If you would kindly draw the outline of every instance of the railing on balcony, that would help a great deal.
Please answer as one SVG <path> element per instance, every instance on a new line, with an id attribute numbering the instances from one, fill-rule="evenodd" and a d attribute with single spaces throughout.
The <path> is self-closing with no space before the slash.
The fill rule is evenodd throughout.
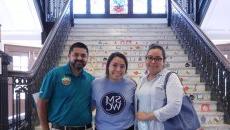
<path id="1" fill-rule="evenodd" d="M 196 7 L 196 23 L 199 25 L 202 23 L 205 16 L 207 12 L 212 0 L 197 0 L 200 2 L 197 2 Z"/>
<path id="2" fill-rule="evenodd" d="M 1 124 L 0 129 L 3 130 L 11 129 L 12 130 L 32 130 L 34 126 L 34 120 L 36 109 L 32 96 L 33 93 L 38 92 L 41 83 L 44 76 L 51 68 L 55 67 L 59 59 L 64 47 L 64 44 L 67 40 L 69 32 L 73 22 L 72 13 L 72 0 L 68 0 L 65 5 L 59 18 L 57 18 L 55 23 L 44 43 L 44 45 L 40 53 L 31 70 L 27 72 L 12 71 L 8 71 L 4 75 L 0 75 L 1 85 L 1 89 L 5 88 L 4 89 L 5 94 L 3 95 L 1 92 L 1 98 L 3 97 L 5 100 L 0 104 L 1 110 L 6 110 L 5 116 L 1 114 Z M 7 78 L 7 83 L 2 85 L 2 81 Z M 7 110 L 9 105 L 12 109 Z M 5 66 L 4 71 L 8 68 Z"/>
<path id="3" fill-rule="evenodd" d="M 201 77 L 206 83 L 207 89 L 211 90 L 211 94 L 212 100 L 217 100 L 217 110 L 224 112 L 224 119 L 226 123 L 230 123 L 230 68 L 230 64 L 229 62 L 209 39 L 191 19 L 186 14 L 184 11 L 175 0 L 169 0 L 168 3 L 169 3 L 168 10 L 169 14 L 168 18 L 168 22 L 172 29 L 175 33 L 185 51 L 188 55 L 190 60 L 191 60 L 193 65 L 197 68 L 197 72 L 201 73 Z"/>
<path id="4" fill-rule="evenodd" d="M 196 6 L 195 6 L 197 2 L 197 0 L 176 0 L 177 2 L 184 11 L 185 12 L 186 12 L 189 17 L 194 20 L 195 20 L 196 16 Z"/>
<path id="5" fill-rule="evenodd" d="M 59 19 L 59 17 L 61 14 L 65 4 L 66 4 L 67 0 L 46 0 L 45 3 L 45 7 L 46 5 L 45 9 L 46 21 L 49 22 L 55 22 L 58 17 Z"/>
<path id="6" fill-rule="evenodd" d="M 210 4 L 212 0 L 176 0 L 177 2 L 181 7 L 187 14 L 192 20 L 196 22 L 196 24 L 200 25 L 201 22 L 202 24 L 202 21 L 205 16 Z"/>
<path id="7" fill-rule="evenodd" d="M 61 16 L 62 12 L 65 7 L 65 6 L 68 1 L 69 0 L 34 0 L 34 4 L 39 18 L 41 22 L 42 28 L 42 43 L 44 43 L 44 42 L 47 37 L 49 33 L 53 27 L 58 18 Z M 73 22 L 73 4 L 70 5 L 71 13 L 72 17 L 71 15 L 72 27 L 74 23 Z"/>

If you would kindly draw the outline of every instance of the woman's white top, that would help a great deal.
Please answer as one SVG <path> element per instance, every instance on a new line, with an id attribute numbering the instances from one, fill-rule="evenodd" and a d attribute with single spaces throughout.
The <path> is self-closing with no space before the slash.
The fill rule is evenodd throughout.
<path id="1" fill-rule="evenodd" d="M 164 130 L 163 122 L 170 118 L 171 118 L 177 115 L 180 111 L 182 103 L 182 99 L 184 94 L 183 89 L 183 87 L 177 75 L 174 73 L 171 74 L 168 80 L 166 88 L 166 93 L 165 95 L 164 85 L 165 77 L 168 72 L 170 72 L 166 69 L 164 69 L 159 73 L 158 73 L 154 79 L 150 80 L 147 79 L 147 75 L 142 78 L 141 83 L 136 90 L 136 107 L 138 112 L 153 112 L 157 120 L 145 121 L 139 121 L 137 122 L 138 128 L 138 130 Z M 167 94 L 167 103 L 165 106 L 164 104 L 166 96 Z"/>

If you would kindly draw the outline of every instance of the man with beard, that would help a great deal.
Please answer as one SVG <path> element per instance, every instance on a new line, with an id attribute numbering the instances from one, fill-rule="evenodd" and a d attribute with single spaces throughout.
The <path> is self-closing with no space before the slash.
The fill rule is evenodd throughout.
<path id="1" fill-rule="evenodd" d="M 55 68 L 48 72 L 44 79 L 39 93 L 38 108 L 38 113 L 42 130 L 49 130 L 49 122 L 52 126 L 52 130 L 92 130 L 91 120 L 92 122 L 91 104 L 90 106 L 91 100 L 91 83 L 94 77 L 88 73 L 83 69 L 87 63 L 88 55 L 88 49 L 86 45 L 80 42 L 77 42 L 70 46 L 68 57 L 69 61 L 66 65 L 59 67 Z"/>

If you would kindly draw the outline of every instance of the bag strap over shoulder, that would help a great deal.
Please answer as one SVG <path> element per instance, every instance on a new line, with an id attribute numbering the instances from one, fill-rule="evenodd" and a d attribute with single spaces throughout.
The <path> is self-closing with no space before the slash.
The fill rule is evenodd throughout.
<path id="1" fill-rule="evenodd" d="M 166 92 L 166 86 L 169 78 L 172 73 L 176 73 L 175 74 L 177 73 L 171 71 L 167 73 L 165 77 L 164 85 L 164 89 Z"/>
<path id="2" fill-rule="evenodd" d="M 169 78 L 172 73 L 174 73 L 178 76 L 176 72 L 171 71 L 167 73 L 165 77 L 164 85 L 164 89 L 166 92 L 166 86 Z M 183 86 L 182 82 L 180 80 L 180 82 L 182 85 Z M 184 93 L 186 94 L 185 90 Z M 180 79 L 179 76 L 178 78 Z"/>
<path id="3" fill-rule="evenodd" d="M 177 76 L 177 73 L 172 71 L 171 71 L 166 74 L 163 88 L 164 88 L 166 98 L 165 101 L 165 105 L 167 103 L 167 99 L 166 90 L 167 83 L 169 78 L 172 73 L 175 73 Z M 185 90 L 184 93 L 186 94 Z M 182 83 L 181 82 L 181 84 L 182 84 Z"/>
<path id="4" fill-rule="evenodd" d="M 172 73 L 176 73 L 171 71 L 167 73 L 165 77 L 164 84 L 163 88 L 164 88 L 165 93 L 165 97 L 166 97 L 164 100 L 164 104 L 166 105 L 167 101 L 167 97 L 166 90 L 166 86 L 169 78 Z"/>

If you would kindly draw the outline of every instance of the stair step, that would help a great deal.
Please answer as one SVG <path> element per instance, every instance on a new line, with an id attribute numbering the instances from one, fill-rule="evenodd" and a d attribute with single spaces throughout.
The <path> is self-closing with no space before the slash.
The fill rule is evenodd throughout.
<path id="1" fill-rule="evenodd" d="M 106 63 L 105 62 L 100 65 L 100 63 L 93 64 L 89 63 L 87 64 L 86 69 L 88 71 L 94 75 L 96 76 L 100 76 L 102 74 L 104 74 L 105 68 Z M 170 68 L 168 69 L 176 72 L 180 75 L 193 76 L 195 75 L 195 68 L 186 68 L 178 70 L 177 69 L 179 68 Z M 129 67 L 128 74 L 132 76 L 132 77 L 141 76 L 144 72 L 145 71 L 143 68 L 135 69 L 131 68 L 133 67 Z M 182 84 L 188 85 L 192 84 L 196 85 L 195 84 L 199 86 L 200 83 L 186 82 L 185 82 Z M 62 62 L 57 65 L 59 66 L 61 66 L 67 63 L 63 61 Z M 105 66 L 103 67 L 99 68 L 101 67 L 99 66 Z M 201 89 L 196 89 L 199 90 Z M 98 75 L 99 73 L 100 75 Z M 203 86 L 203 83 L 202 84 Z"/>
<path id="2" fill-rule="evenodd" d="M 71 34 L 87 33 L 131 33 L 135 32 L 140 33 L 145 33 L 166 34 L 171 33 L 169 34 L 174 34 L 170 28 L 154 28 L 156 29 L 149 28 L 151 29 L 145 28 L 146 29 L 140 28 L 103 28 L 105 29 L 97 28 L 78 28 L 80 29 L 72 30 L 71 29 Z"/>
<path id="3" fill-rule="evenodd" d="M 105 29 L 111 28 L 111 29 L 115 28 L 126 29 L 126 28 L 130 29 L 134 28 L 135 29 L 141 28 L 139 29 L 155 29 L 170 28 L 166 25 L 168 24 L 75 24 L 75 26 L 71 29 L 75 30 L 80 29 L 84 28 L 82 29 L 91 28 L 89 29 L 95 28 L 99 29 L 103 29 L 107 28 Z"/>
<path id="4" fill-rule="evenodd" d="M 183 67 L 181 68 L 185 67 L 188 62 L 187 63 L 183 61 L 180 61 L 176 62 L 172 61 L 170 62 L 166 62 L 166 67 L 168 68 L 170 68 Z M 130 62 L 128 65 L 130 70 L 131 69 L 146 69 L 145 65 L 144 61 L 145 63 L 144 59 L 143 62 Z M 89 63 L 94 65 L 95 64 L 99 65 L 100 67 L 101 64 L 95 61 L 92 61 L 92 59 Z M 186 74 L 189 75 L 189 72 Z"/>
<path id="5" fill-rule="evenodd" d="M 187 91 L 186 93 L 191 97 L 195 100 L 193 101 L 210 101 L 211 97 L 210 92 L 208 91 L 199 91 L 201 92 L 193 91 Z"/>
<path id="6" fill-rule="evenodd" d="M 145 68 L 145 60 L 143 60 L 145 58 L 143 58 L 141 63 L 141 60 L 136 62 L 129 60 L 128 69 L 144 70 L 145 70 L 146 66 Z M 88 61 L 88 65 L 94 67 L 94 69 L 100 69 L 105 67 L 106 61 L 98 61 L 95 59 L 90 58 Z M 170 62 L 172 63 L 167 63 L 167 66 L 169 66 L 169 68 L 181 67 L 185 67 L 185 63 L 183 62 Z M 189 72 L 185 75 L 192 75 Z M 62 57 L 63 59 L 68 57 Z M 65 63 L 64 61 L 61 62 Z"/>
<path id="7" fill-rule="evenodd" d="M 175 67 L 179 67 L 181 66 L 171 67 L 172 66 L 168 67 L 168 69 L 182 75 L 195 75 L 195 68 L 193 67 L 185 67 L 177 68 Z M 86 69 L 89 68 L 93 68 L 93 69 L 98 71 L 102 70 L 103 72 L 105 69 L 106 62 L 105 64 L 105 62 L 101 63 L 95 62 L 97 63 L 91 63 L 89 61 L 86 67 Z M 139 63 L 139 68 L 134 70 L 139 71 L 138 72 L 138 73 L 144 71 L 145 66 L 143 65 L 145 64 L 141 64 L 141 66 Z M 68 60 L 67 59 L 64 61 L 59 61 L 58 67 L 59 66 L 61 66 L 67 63 Z M 104 66 L 102 68 L 98 69 L 99 68 L 96 68 L 100 66 Z M 133 69 L 135 68 L 129 67 L 129 69 Z M 129 70 L 132 71 L 133 71 L 133 70 Z M 132 64 L 134 64 L 133 62 Z M 101 73 L 100 71 L 99 73 Z"/>
<path id="8" fill-rule="evenodd" d="M 195 83 L 186 83 L 188 84 L 183 83 L 184 90 L 187 91 L 196 92 L 200 92 L 205 91 L 205 83 L 201 83 L 197 82 Z"/>
<path id="9" fill-rule="evenodd" d="M 187 73 L 187 75 L 191 74 L 193 74 L 191 75 L 196 74 L 196 68 L 194 67 L 182 67 L 178 66 L 176 67 L 167 67 L 168 69 L 175 72 L 179 74 L 186 75 Z"/>
<path id="10" fill-rule="evenodd" d="M 149 46 L 148 44 L 146 45 L 135 45 L 137 46 L 133 45 L 113 45 L 107 44 L 109 45 L 90 45 L 88 46 L 89 50 L 90 50 L 94 51 L 92 53 L 100 51 L 106 51 L 106 54 L 108 53 L 107 51 L 122 51 L 120 52 L 124 51 L 128 52 L 132 51 L 130 52 L 136 51 L 134 52 L 138 53 L 138 55 L 139 57 L 139 54 L 143 55 L 143 56 L 145 55 L 147 50 Z M 180 51 L 184 52 L 181 47 L 180 45 L 176 44 L 171 44 L 173 45 L 169 44 L 170 45 L 163 44 L 162 46 L 166 51 L 170 50 L 168 51 Z M 70 45 L 66 46 L 65 45 L 65 50 L 68 51 L 70 46 Z M 135 55 L 132 56 L 137 56 L 137 54 Z M 139 52 L 140 51 L 142 52 Z"/>
<path id="11" fill-rule="evenodd" d="M 217 109 L 217 102 L 215 101 L 194 101 L 194 108 L 195 108 L 197 112 L 215 112 Z"/>
<path id="12" fill-rule="evenodd" d="M 113 50 L 91 50 L 94 48 L 91 48 L 90 46 L 88 47 L 90 52 L 89 55 L 92 56 L 105 56 L 105 54 L 110 54 L 114 52 Z M 146 54 L 146 50 L 140 51 L 138 49 L 138 53 L 136 50 L 132 50 L 130 51 L 125 51 L 121 53 L 125 54 L 128 57 L 132 56 L 137 53 L 138 54 L 140 54 L 139 57 L 144 57 Z M 174 56 L 172 57 L 179 56 L 188 56 L 182 51 L 174 50 L 170 50 L 166 52 L 166 56 L 168 57 L 169 56 Z M 65 56 L 69 55 L 68 54 L 68 53 L 67 49 L 68 51 L 67 47 L 65 52 L 63 52 L 64 57 Z"/>
<path id="13" fill-rule="evenodd" d="M 173 61 L 175 62 L 170 61 L 172 62 L 166 61 L 166 67 L 170 68 L 183 67 L 191 68 L 192 66 L 190 62 L 188 61 Z M 176 54 L 176 56 L 177 56 L 177 55 Z"/>
<path id="14" fill-rule="evenodd" d="M 86 37 L 84 36 L 89 37 L 130 37 L 128 36 L 135 37 L 133 36 L 140 37 L 148 37 L 146 36 L 151 37 L 149 36 L 154 37 L 161 36 L 163 35 L 169 37 L 173 37 L 171 36 L 175 37 L 175 36 L 172 32 L 156 33 L 158 32 L 152 33 L 147 33 L 141 32 L 137 31 L 139 32 L 124 32 L 126 33 L 120 32 L 75 32 L 70 34 L 69 36 L 72 37 Z"/>
<path id="15" fill-rule="evenodd" d="M 104 46 L 90 46 L 88 47 L 90 51 L 89 55 L 96 56 L 98 55 L 98 53 L 104 56 L 110 55 L 112 51 L 113 52 L 118 51 L 123 53 L 123 54 L 127 55 L 127 54 L 131 56 L 145 56 L 148 46 L 149 45 L 145 46 L 132 46 L 134 45 L 128 46 L 115 46 L 108 45 Z M 163 47 L 166 51 L 166 55 L 169 50 L 169 54 L 171 52 L 171 54 L 176 54 L 174 55 L 168 55 L 168 58 L 172 58 L 176 55 L 182 55 L 186 56 L 180 45 L 163 45 Z M 65 46 L 64 51 L 64 52 L 68 52 L 70 46 Z"/>
<path id="16" fill-rule="evenodd" d="M 101 56 L 93 57 L 93 56 L 91 57 L 90 55 L 89 59 L 89 63 L 90 61 L 98 63 L 103 63 L 107 61 L 107 57 L 109 56 Z M 176 61 L 187 62 L 188 60 L 187 56 L 176 56 L 178 57 L 173 57 L 166 59 L 168 62 L 172 62 Z M 144 65 L 144 58 L 143 56 L 141 62 L 140 59 L 139 61 L 140 57 L 127 57 L 128 62 L 137 63 L 137 64 L 139 63 Z M 67 63 L 68 61 L 67 56 L 61 56 L 61 62 L 63 63 Z"/>
<path id="17" fill-rule="evenodd" d="M 185 75 L 182 77 L 179 75 L 179 77 L 182 83 L 189 82 L 200 82 L 200 76 L 196 75 L 191 75 L 193 76 L 189 75 L 191 76 Z"/>
<path id="18" fill-rule="evenodd" d="M 207 125 L 202 125 L 202 129 L 200 130 L 230 130 L 230 125 L 224 124 L 209 124 Z"/>
<path id="19" fill-rule="evenodd" d="M 86 40 L 88 39 L 84 40 L 84 43 L 90 46 L 91 45 L 99 45 L 97 46 L 106 45 L 133 45 L 131 46 L 136 45 L 142 46 L 143 45 L 147 45 L 147 46 L 154 43 L 154 44 L 167 45 L 179 45 L 178 41 L 176 40 L 143 40 L 145 39 L 137 40 L 97 40 L 99 39 L 95 40 Z M 66 44 L 64 45 L 71 45 L 75 42 L 82 42 L 82 40 L 78 40 L 74 41 L 68 40 Z"/>
<path id="20" fill-rule="evenodd" d="M 224 123 L 223 116 L 224 114 L 221 112 L 197 112 L 199 119 L 201 123 L 201 125 L 208 125 L 212 124 L 210 125 L 218 124 L 222 124 Z"/>
<path id="21" fill-rule="evenodd" d="M 69 36 L 68 39 L 69 40 L 74 40 L 72 41 L 81 40 L 99 40 L 97 39 L 104 40 L 176 40 L 176 37 L 174 36 L 156 36 L 152 37 L 148 36 L 139 37 L 133 36 L 125 36 L 127 37 L 121 36 L 110 36 L 104 37 L 106 36 L 101 37 L 93 36 L 89 37 L 85 36 L 79 36 L 81 37 L 77 36 L 73 37 Z"/>

